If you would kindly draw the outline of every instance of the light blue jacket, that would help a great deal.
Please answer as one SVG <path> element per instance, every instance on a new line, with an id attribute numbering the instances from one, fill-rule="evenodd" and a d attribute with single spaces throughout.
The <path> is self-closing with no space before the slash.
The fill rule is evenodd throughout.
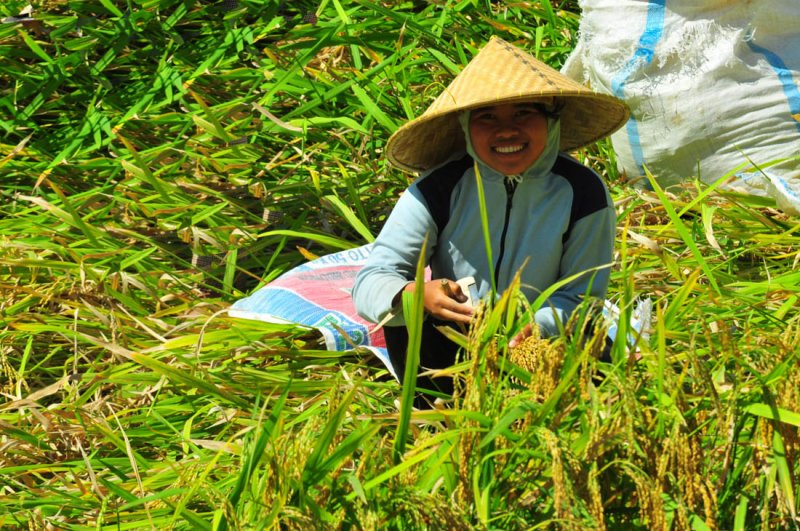
<path id="1" fill-rule="evenodd" d="M 585 294 L 602 299 L 607 289 L 614 242 L 616 216 L 608 191 L 601 178 L 590 169 L 558 152 L 559 129 L 557 122 L 549 130 L 547 147 L 538 160 L 522 175 L 511 193 L 507 189 L 505 176 L 478 161 L 488 213 L 489 231 L 499 293 L 507 288 L 515 273 L 528 261 L 521 274 L 522 290 L 531 303 L 544 290 L 558 281 L 579 273 L 586 273 L 554 292 L 533 317 L 544 337 L 559 334 L 559 321 L 564 325 Z M 424 237 L 429 236 L 425 263 L 430 265 L 433 278 L 459 279 L 468 276 L 474 276 L 481 298 L 491 292 L 491 281 L 479 211 L 478 190 L 474 168 L 470 167 L 456 183 L 449 200 L 449 220 L 440 233 L 420 186 L 426 178 L 438 176 L 435 169 L 420 177 L 401 196 L 377 238 L 366 264 L 358 275 L 353 292 L 355 306 L 361 317 L 378 323 L 392 310 L 398 314 L 388 325 L 403 325 L 402 312 L 392 306 L 393 298 L 414 276 Z"/>

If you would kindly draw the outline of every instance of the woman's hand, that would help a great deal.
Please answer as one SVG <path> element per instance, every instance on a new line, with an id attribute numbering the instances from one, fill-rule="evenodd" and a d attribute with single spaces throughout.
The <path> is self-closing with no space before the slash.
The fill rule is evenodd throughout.
<path id="1" fill-rule="evenodd" d="M 508 343 L 509 348 L 514 348 L 521 343 L 527 338 L 531 336 L 533 330 L 531 324 L 527 324 L 529 325 L 524 326 L 522 330 Z"/>
<path id="2" fill-rule="evenodd" d="M 464 323 L 468 325 L 473 314 L 473 308 L 465 302 L 469 299 L 462 291 L 460 286 L 454 281 L 446 279 L 435 279 L 424 283 L 424 309 L 434 317 L 440 320 Z M 413 292 L 416 284 L 412 282 L 406 285 L 403 291 Z M 401 291 L 396 298 L 396 303 L 400 301 Z"/>

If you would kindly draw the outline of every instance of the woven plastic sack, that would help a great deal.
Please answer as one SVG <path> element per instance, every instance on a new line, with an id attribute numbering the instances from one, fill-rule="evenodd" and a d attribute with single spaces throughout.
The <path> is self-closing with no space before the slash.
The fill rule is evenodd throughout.
<path id="1" fill-rule="evenodd" d="M 324 256 L 296 267 L 280 276 L 248 297 L 236 301 L 227 312 L 232 317 L 279 323 L 288 323 L 305 326 L 318 330 L 324 338 L 327 350 L 344 351 L 361 345 L 372 351 L 394 375 L 388 355 L 382 329 L 374 330 L 375 326 L 357 315 L 351 295 L 356 276 L 368 257 L 372 247 L 368 245 Z"/>
<path id="2" fill-rule="evenodd" d="M 726 186 L 749 193 L 773 197 L 786 212 L 800 215 L 800 18 L 800 0 L 773 0 L 761 2 L 738 0 L 580 0 L 582 14 L 578 44 L 562 70 L 567 75 L 598 90 L 623 98 L 633 110 L 630 122 L 611 137 L 621 170 L 631 178 L 643 175 L 645 166 L 663 186 L 698 177 L 707 184 L 728 177 Z"/>

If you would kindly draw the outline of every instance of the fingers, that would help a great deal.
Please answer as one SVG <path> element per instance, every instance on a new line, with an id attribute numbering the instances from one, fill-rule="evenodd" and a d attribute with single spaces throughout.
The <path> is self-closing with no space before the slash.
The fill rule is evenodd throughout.
<path id="1" fill-rule="evenodd" d="M 456 282 L 452 281 L 448 279 L 440 279 L 439 281 L 446 296 L 457 301 L 461 303 L 467 302 L 468 298 L 463 292 L 460 285 Z"/>
<path id="2" fill-rule="evenodd" d="M 435 317 L 441 320 L 443 320 L 464 323 L 468 325 L 471 321 L 473 310 L 469 305 L 459 304 L 457 306 L 451 307 L 440 307 L 436 312 L 432 311 L 430 313 Z"/>
<path id="3" fill-rule="evenodd" d="M 444 320 L 465 323 L 469 323 L 473 313 L 473 308 L 469 305 L 464 303 L 467 299 L 456 282 L 445 279 L 439 279 L 431 281 L 425 283 L 425 307 L 431 315 L 439 319 Z"/>
<path id="4" fill-rule="evenodd" d="M 510 348 L 514 348 L 527 338 L 532 335 L 532 325 L 528 324 L 510 341 L 508 345 Z"/>

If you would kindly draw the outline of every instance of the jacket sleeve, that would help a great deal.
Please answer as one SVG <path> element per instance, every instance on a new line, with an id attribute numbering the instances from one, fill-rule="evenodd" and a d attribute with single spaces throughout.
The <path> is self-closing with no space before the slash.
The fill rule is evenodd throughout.
<path id="1" fill-rule="evenodd" d="M 353 291 L 353 301 L 358 314 L 369 321 L 379 323 L 390 311 L 399 310 L 392 307 L 392 299 L 409 282 L 413 281 L 423 242 L 428 236 L 428 243 L 425 264 L 428 264 L 438 236 L 436 225 L 423 198 L 415 185 L 411 185 L 399 199 L 374 243 L 372 251 L 365 265 L 357 276 Z M 387 323 L 393 326 L 404 324 L 402 311 L 396 311 L 397 315 Z"/>
<path id="2" fill-rule="evenodd" d="M 615 236 L 616 216 L 612 201 L 606 192 L 607 206 L 576 221 L 570 233 L 569 239 L 564 243 L 560 265 L 560 282 L 576 274 L 582 274 L 555 291 L 535 314 L 534 321 L 538 324 L 543 337 L 550 337 L 558 334 L 585 295 L 604 300 L 608 288 Z"/>

